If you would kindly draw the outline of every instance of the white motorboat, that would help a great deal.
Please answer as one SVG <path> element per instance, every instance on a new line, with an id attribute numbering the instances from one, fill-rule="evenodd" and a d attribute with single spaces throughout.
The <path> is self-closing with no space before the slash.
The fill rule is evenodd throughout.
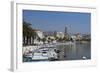
<path id="1" fill-rule="evenodd" d="M 54 59 L 52 60 L 58 59 L 57 54 L 54 50 L 53 48 L 52 50 L 48 52 L 48 58 L 50 59 Z"/>
<path id="2" fill-rule="evenodd" d="M 34 61 L 35 60 L 52 60 L 50 59 L 54 60 L 58 58 L 57 55 L 57 54 L 54 50 L 54 48 L 50 47 L 52 48 L 49 48 L 45 47 L 47 48 L 43 48 L 36 50 L 35 50 L 31 52 L 26 54 L 25 57 L 30 58 Z"/>
<path id="3" fill-rule="evenodd" d="M 34 53 L 33 58 L 32 56 L 32 60 L 48 60 L 48 56 L 45 52 L 45 54 L 41 53 Z"/>

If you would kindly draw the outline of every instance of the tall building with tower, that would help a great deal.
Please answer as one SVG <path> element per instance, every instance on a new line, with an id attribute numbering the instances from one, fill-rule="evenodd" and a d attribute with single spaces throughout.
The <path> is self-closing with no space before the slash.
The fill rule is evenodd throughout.
<path id="1" fill-rule="evenodd" d="M 65 28 L 64 34 L 66 37 L 68 33 L 68 29 L 66 25 Z"/>

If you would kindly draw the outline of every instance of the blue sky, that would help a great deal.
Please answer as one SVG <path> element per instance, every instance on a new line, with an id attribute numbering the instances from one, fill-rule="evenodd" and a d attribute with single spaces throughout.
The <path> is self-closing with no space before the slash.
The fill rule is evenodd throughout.
<path id="1" fill-rule="evenodd" d="M 24 21 L 31 23 L 33 28 L 39 29 L 43 31 L 60 31 L 64 32 L 64 29 L 66 25 L 69 29 L 68 28 L 68 32 L 73 33 L 90 33 L 91 31 L 90 32 L 91 28 L 91 15 L 90 13 L 86 13 L 72 12 L 62 12 L 48 11 L 43 11 L 29 10 L 23 10 L 23 17 Z"/>

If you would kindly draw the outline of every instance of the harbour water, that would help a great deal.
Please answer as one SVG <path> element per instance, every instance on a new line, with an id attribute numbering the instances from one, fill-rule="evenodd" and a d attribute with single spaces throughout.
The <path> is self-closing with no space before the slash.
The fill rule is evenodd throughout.
<path id="1" fill-rule="evenodd" d="M 65 61 L 70 60 L 86 60 L 91 59 L 91 46 L 90 42 L 83 43 L 77 42 L 75 43 L 70 45 L 66 45 L 65 43 L 65 45 L 61 44 L 62 45 L 58 44 L 60 45 L 56 45 L 56 51 L 58 59 L 54 60 L 51 60 L 54 61 L 62 61 L 67 60 Z M 41 62 L 45 61 L 52 61 L 50 60 L 48 59 L 44 60 L 46 59 L 42 60 L 41 59 L 39 60 L 31 60 L 31 58 L 27 57 L 23 57 L 23 61 L 26 62 L 38 62 L 43 61 Z M 48 49 L 50 49 L 49 47 Z"/>
<path id="2" fill-rule="evenodd" d="M 91 59 L 91 46 L 90 42 L 85 43 L 81 43 L 77 42 L 76 44 L 72 45 L 59 45 L 57 48 L 62 52 L 58 53 L 59 55 L 59 60 L 80 60 L 84 59 L 85 56 L 85 59 Z"/>

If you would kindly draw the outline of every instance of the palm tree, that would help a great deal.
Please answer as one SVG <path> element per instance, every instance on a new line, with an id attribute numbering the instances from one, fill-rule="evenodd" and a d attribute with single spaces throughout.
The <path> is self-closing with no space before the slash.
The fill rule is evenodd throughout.
<path id="1" fill-rule="evenodd" d="M 57 42 L 59 39 L 59 37 L 56 36 L 55 39 Z"/>
<path id="2" fill-rule="evenodd" d="M 40 43 L 41 39 L 39 36 L 37 39 Z"/>
<path id="3" fill-rule="evenodd" d="M 34 29 L 31 28 L 33 27 L 29 27 L 29 35 L 28 35 L 30 39 L 29 40 L 29 41 L 31 45 L 34 44 L 34 38 L 35 40 L 37 35 Z M 32 37 L 32 42 L 31 40 Z"/>
<path id="4" fill-rule="evenodd" d="M 67 42 L 67 37 L 65 35 L 63 38 L 64 43 L 66 40 Z"/>
<path id="5" fill-rule="evenodd" d="M 48 43 L 52 42 L 51 41 L 51 38 L 49 36 L 48 38 Z"/>
<path id="6" fill-rule="evenodd" d="M 24 44 L 23 42 L 24 45 L 28 45 L 28 41 L 29 33 L 29 28 L 30 24 L 24 21 L 23 24 L 23 40 Z M 26 40 L 25 39 L 26 36 Z M 26 41 L 26 43 L 24 42 Z"/>
<path id="7" fill-rule="evenodd" d="M 43 44 L 45 44 L 46 38 L 45 37 L 43 39 L 42 38 Z"/>
<path id="8" fill-rule="evenodd" d="M 34 29 L 33 31 L 33 27 L 32 29 L 31 24 L 24 21 L 23 22 L 23 45 L 31 45 L 33 43 L 34 45 L 34 39 L 35 39 L 37 35 L 35 31 Z M 31 43 L 31 39 L 32 37 L 33 41 Z M 25 36 L 27 39 L 27 40 L 25 40 Z M 24 42 L 26 41 L 26 43 Z"/>

